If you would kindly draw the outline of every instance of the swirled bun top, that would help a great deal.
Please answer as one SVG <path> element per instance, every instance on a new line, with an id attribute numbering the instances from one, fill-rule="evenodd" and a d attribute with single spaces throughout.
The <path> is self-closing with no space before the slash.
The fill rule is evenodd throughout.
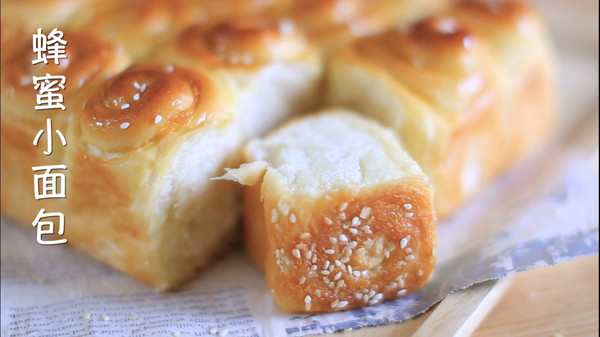
<path id="1" fill-rule="evenodd" d="M 482 42 L 475 32 L 451 16 L 429 17 L 405 29 L 389 30 L 382 34 L 357 40 L 350 51 L 367 62 L 382 67 L 403 86 L 409 89 L 424 101 L 440 107 L 439 112 L 443 117 L 452 120 L 469 118 L 470 112 L 463 109 L 484 94 L 495 95 L 487 91 L 491 83 L 495 81 L 495 71 L 488 46 Z"/>
<path id="2" fill-rule="evenodd" d="M 137 65 L 131 67 L 109 81 L 89 99 L 81 115 L 82 140 L 93 148 L 97 148 L 102 152 L 125 152 L 140 148 L 150 143 L 158 141 L 171 133 L 184 132 L 210 123 L 216 119 L 222 119 L 225 115 L 216 82 L 204 74 L 184 68 L 167 65 Z M 220 114 L 218 118 L 214 118 L 216 114 Z"/>
<path id="3" fill-rule="evenodd" d="M 176 51 L 193 58 L 202 60 L 205 65 L 212 66 L 243 67 L 251 67 L 279 61 L 283 62 L 292 61 L 306 54 L 309 48 L 305 38 L 292 21 L 285 19 L 233 19 L 218 23 L 210 24 L 200 24 L 194 25 L 185 30 L 175 41 Z"/>

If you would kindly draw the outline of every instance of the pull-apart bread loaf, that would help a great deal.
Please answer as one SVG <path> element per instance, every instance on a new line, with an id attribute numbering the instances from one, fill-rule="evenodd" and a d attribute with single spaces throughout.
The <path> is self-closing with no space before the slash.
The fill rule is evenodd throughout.
<path id="1" fill-rule="evenodd" d="M 453 6 L 451 0 L 202 0 L 83 0 L 3 0 L 1 16 L 1 214 L 30 228 L 40 209 L 64 213 L 67 243 L 160 290 L 175 288 L 227 247 L 233 239 L 243 210 L 248 249 L 254 261 L 264 270 L 278 303 L 286 310 L 315 312 L 349 309 L 401 296 L 420 287 L 432 275 L 435 241 L 434 218 L 447 215 L 495 175 L 541 142 L 553 125 L 551 61 L 541 21 L 529 7 L 515 3 L 460 2 Z M 62 165 L 66 181 L 65 198 L 34 198 L 34 166 Z M 33 64 L 32 36 L 40 27 L 47 36 L 55 27 L 64 33 L 66 59 Z M 65 109 L 35 110 L 38 97 L 33 81 L 47 75 L 64 76 L 63 98 Z M 261 136 L 292 117 L 297 119 L 262 140 L 253 141 L 244 152 L 248 164 L 227 174 L 250 186 L 210 179 L 243 162 L 242 149 L 252 137 Z M 382 124 L 342 111 L 328 111 L 302 118 L 297 116 L 326 102 L 353 108 Z M 53 132 L 53 153 L 46 156 L 47 130 Z"/>
<path id="2" fill-rule="evenodd" d="M 187 8 L 193 2 L 140 0 L 126 3 L 127 11 L 119 12 L 117 2 L 90 2 L 86 5 L 99 11 L 86 11 L 65 21 L 64 26 L 77 27 L 78 32 L 62 27 L 68 57 L 57 64 L 32 64 L 31 32 L 11 31 L 2 42 L 26 40 L 17 55 L 7 55 L 2 74 L 2 214 L 30 227 L 41 208 L 63 212 L 65 219 L 65 234 L 69 244 L 158 289 L 168 289 L 177 286 L 227 248 L 234 237 L 241 210 L 241 186 L 209 179 L 221 174 L 224 167 L 239 166 L 241 149 L 249 137 L 259 135 L 283 120 L 312 106 L 317 102 L 318 80 L 322 77 L 321 58 L 317 50 L 290 21 L 282 20 L 231 20 L 208 24 L 200 15 L 202 8 Z M 36 93 L 31 84 L 31 75 L 43 76 L 47 73 L 66 76 L 65 110 L 35 111 Z M 33 179 L 32 166 L 65 164 L 66 198 L 35 200 L 31 187 Z M 37 148 L 31 144 L 40 129 L 45 129 L 47 118 L 51 118 L 53 129 L 62 131 L 68 144 L 62 147 L 56 137 L 52 156 L 41 155 L 46 145 L 44 136 Z M 150 34 L 154 38 L 140 38 Z"/>
<path id="3" fill-rule="evenodd" d="M 314 108 L 319 101 L 322 90 L 320 82 L 323 73 L 320 52 L 289 19 L 245 18 L 236 18 L 223 21 L 191 25 L 178 36 L 166 45 L 158 47 L 157 51 L 151 55 L 152 60 L 168 63 L 180 64 L 192 68 L 207 70 L 227 82 L 235 96 L 238 108 L 242 113 L 245 135 L 249 137 L 259 136 L 295 114 Z"/>
<path id="4" fill-rule="evenodd" d="M 328 68 L 328 103 L 345 105 L 372 116 L 396 131 L 411 155 L 430 178 L 435 189 L 435 203 L 438 216 L 444 217 L 496 175 L 547 137 L 553 125 L 553 103 L 551 60 L 544 30 L 538 17 L 530 8 L 514 2 L 488 3 L 470 1 L 459 3 L 447 14 L 425 19 L 406 29 L 391 30 L 375 36 L 360 39 L 332 55 Z"/>
<path id="5" fill-rule="evenodd" d="M 77 111 L 81 111 L 90 92 L 94 91 L 108 78 L 121 72 L 130 64 L 130 60 L 124 52 L 115 46 L 85 33 L 74 32 L 65 29 L 64 33 L 70 47 L 66 50 L 69 62 L 61 60 L 59 66 L 52 61 L 47 64 L 32 64 L 35 55 L 32 51 L 31 44 L 16 44 L 17 49 L 9 59 L 2 63 L 1 82 L 2 89 L 0 134 L 1 140 L 1 190 L 2 214 L 30 226 L 40 208 L 50 209 L 63 209 L 66 200 L 48 199 L 34 200 L 32 167 L 48 165 L 64 164 L 72 140 L 68 135 L 68 129 Z M 62 75 L 68 82 L 64 83 L 63 97 L 65 110 L 58 108 L 48 111 L 34 109 L 37 103 L 32 77 L 43 77 L 47 74 Z M 41 136 L 37 147 L 32 144 L 40 129 L 47 133 L 47 122 L 49 118 L 54 141 L 51 155 L 44 155 L 43 152 L 48 153 L 47 134 Z M 63 146 L 56 131 L 61 132 L 66 141 L 66 146 Z M 18 40 L 24 40 L 21 35 Z"/>
<path id="6" fill-rule="evenodd" d="M 434 251 L 437 241 L 432 201 L 432 191 L 427 178 L 415 162 L 405 153 L 394 134 L 373 121 L 346 110 L 326 110 L 291 121 L 261 140 L 253 140 L 246 147 L 244 155 L 247 162 L 238 169 L 229 170 L 225 177 L 245 184 L 245 242 L 252 259 L 265 273 L 268 284 L 278 305 L 284 310 L 292 312 L 319 312 L 336 311 L 376 304 L 386 300 L 397 298 L 421 287 L 431 275 L 435 262 Z"/>

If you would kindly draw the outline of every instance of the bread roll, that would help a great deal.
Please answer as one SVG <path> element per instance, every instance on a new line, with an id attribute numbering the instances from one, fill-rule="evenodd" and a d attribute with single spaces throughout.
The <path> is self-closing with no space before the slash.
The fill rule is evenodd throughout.
<path id="1" fill-rule="evenodd" d="M 278 305 L 288 312 L 322 312 L 337 311 L 371 305 L 402 296 L 419 288 L 429 279 L 435 264 L 434 249 L 437 243 L 432 201 L 432 191 L 427 178 L 415 162 L 408 156 L 392 133 L 372 121 L 345 110 L 332 109 L 291 121 L 263 139 L 250 142 L 245 151 L 246 164 L 238 169 L 228 171 L 225 177 L 249 185 L 245 190 L 245 238 L 247 249 L 254 262 L 265 272 L 268 285 Z"/>
<path id="2" fill-rule="evenodd" d="M 550 62 L 550 55 L 540 20 L 530 8 L 512 3 L 499 5 L 465 2 L 459 4 L 447 15 L 428 18 L 417 23 L 406 30 L 391 30 L 376 36 L 361 39 L 333 55 L 328 68 L 328 102 L 348 106 L 375 118 L 396 131 L 411 155 L 430 178 L 435 189 L 436 212 L 440 218 L 445 217 L 515 160 L 543 141 L 551 129 L 553 122 Z M 495 5 L 506 9 L 497 12 Z"/>
<path id="3" fill-rule="evenodd" d="M 40 208 L 62 208 L 64 201 L 55 199 L 35 200 L 32 187 L 33 183 L 32 167 L 59 164 L 64 164 L 66 152 L 72 140 L 67 136 L 69 126 L 75 113 L 79 111 L 89 96 L 105 79 L 118 73 L 127 67 L 129 60 L 123 52 L 114 46 L 87 34 L 64 30 L 64 37 L 68 42 L 67 59 L 61 59 L 57 66 L 52 60 L 47 65 L 40 63 L 33 65 L 34 54 L 31 47 L 31 35 L 18 35 L 17 40 L 28 40 L 27 45 L 17 45 L 20 47 L 9 59 L 2 63 L 1 84 L 1 152 L 1 190 L 2 214 L 30 226 Z M 65 109 L 35 110 L 37 103 L 36 96 L 38 91 L 34 89 L 33 76 L 42 77 L 48 74 L 65 76 L 64 90 L 58 90 L 62 95 Z M 43 155 L 48 150 L 47 137 L 47 118 L 51 121 L 54 142 L 51 155 Z M 40 130 L 44 130 L 37 147 L 32 144 Z M 55 131 L 60 131 L 68 144 L 63 146 Z M 59 207 L 52 206 L 53 202 L 58 202 Z"/>
<path id="4" fill-rule="evenodd" d="M 319 44 L 322 49 L 332 50 L 358 37 L 376 34 L 391 27 L 406 25 L 434 12 L 440 11 L 450 2 L 446 0 L 429 0 L 423 1 L 395 0 L 309 0 L 307 1 L 296 1 L 290 6 L 289 15 L 301 28 L 307 32 L 308 36 Z"/>
<path id="5" fill-rule="evenodd" d="M 225 250 L 233 239 L 240 208 L 239 188 L 223 182 L 210 180 L 225 166 L 238 163 L 238 150 L 242 140 L 239 114 L 235 111 L 231 93 L 222 87 L 221 83 L 205 73 L 173 65 L 135 65 L 109 80 L 89 98 L 83 109 L 76 114 L 70 125 L 69 144 L 66 163 L 69 168 L 68 193 L 67 231 L 70 244 L 160 290 L 173 288 L 192 276 L 197 268 L 205 265 L 219 253 Z"/>
<path id="6" fill-rule="evenodd" d="M 291 116 L 314 107 L 320 100 L 320 81 L 322 74 L 322 62 L 318 50 L 305 37 L 289 19 L 242 18 L 219 22 L 191 25 L 175 39 L 165 46 L 161 46 L 156 52 L 151 54 L 149 60 L 161 62 L 169 62 L 209 71 L 228 83 L 234 92 L 243 120 L 246 137 L 259 136 Z"/>
<path id="7" fill-rule="evenodd" d="M 131 0 L 127 1 L 115 0 L 93 2 L 82 8 L 69 20 L 68 26 L 81 31 L 87 31 L 99 37 L 110 41 L 122 47 L 137 61 L 158 45 L 172 38 L 192 23 L 208 20 L 207 14 L 199 1 L 189 0 Z"/>

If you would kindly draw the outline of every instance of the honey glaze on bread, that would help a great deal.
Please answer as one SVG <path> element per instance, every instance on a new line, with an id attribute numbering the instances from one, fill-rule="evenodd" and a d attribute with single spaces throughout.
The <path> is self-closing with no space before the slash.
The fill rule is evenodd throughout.
<path id="1" fill-rule="evenodd" d="M 67 59 L 61 59 L 58 65 L 51 59 L 47 65 L 42 63 L 33 65 L 31 60 L 35 57 L 30 45 L 15 44 L 16 52 L 3 63 L 1 76 L 2 100 L 0 155 L 2 162 L 2 214 L 29 225 L 41 208 L 63 208 L 64 200 L 49 199 L 35 200 L 30 187 L 32 183 L 32 167 L 63 163 L 71 141 L 68 132 L 74 114 L 81 109 L 87 99 L 103 81 L 125 69 L 130 62 L 128 57 L 114 45 L 84 33 L 76 32 L 64 29 L 64 38 L 68 40 Z M 59 92 L 63 94 L 65 110 L 55 109 L 49 111 L 35 110 L 36 98 L 32 77 L 43 77 L 47 74 L 64 76 L 66 80 L 64 89 Z M 52 128 L 61 131 L 66 138 L 67 146 L 63 146 L 56 138 L 51 157 L 41 154 L 47 148 L 46 137 L 41 137 L 37 148 L 32 143 L 38 132 L 46 129 L 46 118 L 51 118 Z M 25 39 L 21 34 L 17 40 Z M 29 33 L 26 38 L 31 39 Z"/>
<path id="2" fill-rule="evenodd" d="M 328 70 L 328 103 L 348 106 L 374 117 L 397 132 L 409 152 L 430 178 L 435 188 L 436 210 L 439 217 L 446 217 L 519 157 L 532 150 L 546 138 L 554 122 L 552 90 L 551 58 L 539 20 L 531 10 L 521 5 L 504 4 L 495 9 L 494 5 L 470 2 L 459 2 L 449 12 L 425 19 L 405 29 L 388 31 L 381 34 L 360 39 L 332 55 Z"/>
<path id="3" fill-rule="evenodd" d="M 242 141 L 239 115 L 234 109 L 231 93 L 209 74 L 170 65 L 135 65 L 109 80 L 90 97 L 82 111 L 78 112 L 71 123 L 69 138 L 71 142 L 67 159 L 70 174 L 68 182 L 70 209 L 69 243 L 146 283 L 161 290 L 173 288 L 192 276 L 196 269 L 205 265 L 218 254 L 226 250 L 234 235 L 239 206 L 239 188 L 211 180 L 223 167 L 237 162 L 237 149 Z"/>
<path id="4" fill-rule="evenodd" d="M 288 312 L 323 312 L 344 310 L 369 305 L 396 298 L 420 288 L 430 277 L 435 264 L 434 249 L 437 243 L 432 203 L 432 193 L 427 179 L 417 165 L 409 158 L 391 133 L 372 121 L 347 111 L 332 109 L 294 120 L 270 134 L 264 139 L 251 142 L 245 152 L 247 163 L 239 169 L 229 171 L 226 177 L 252 186 L 245 187 L 245 238 L 247 249 L 254 261 L 265 273 L 268 284 L 278 305 Z"/>
<path id="5" fill-rule="evenodd" d="M 220 22 L 210 22 L 190 26 L 175 39 L 166 45 L 159 48 L 152 59 L 181 65 L 210 72 L 228 84 L 234 93 L 243 121 L 245 137 L 258 136 L 290 117 L 314 107 L 320 100 L 320 81 L 322 73 L 322 61 L 318 50 L 304 35 L 293 22 L 287 19 L 251 18 L 236 18 Z"/>

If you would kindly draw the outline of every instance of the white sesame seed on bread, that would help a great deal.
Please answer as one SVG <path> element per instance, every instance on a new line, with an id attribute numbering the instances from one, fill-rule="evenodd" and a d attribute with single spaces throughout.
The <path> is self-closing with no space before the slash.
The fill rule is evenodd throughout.
<path id="1" fill-rule="evenodd" d="M 375 122 L 348 111 L 330 109 L 294 120 L 262 139 L 251 142 L 245 149 L 247 164 L 239 169 L 229 171 L 227 177 L 248 184 L 245 191 L 245 238 L 247 249 L 256 264 L 263 269 L 276 301 L 282 309 L 292 312 L 320 312 L 344 310 L 379 303 L 411 292 L 421 287 L 432 273 L 435 262 L 433 251 L 437 242 L 432 204 L 432 191 L 427 178 L 416 163 L 408 156 L 392 133 Z"/>

